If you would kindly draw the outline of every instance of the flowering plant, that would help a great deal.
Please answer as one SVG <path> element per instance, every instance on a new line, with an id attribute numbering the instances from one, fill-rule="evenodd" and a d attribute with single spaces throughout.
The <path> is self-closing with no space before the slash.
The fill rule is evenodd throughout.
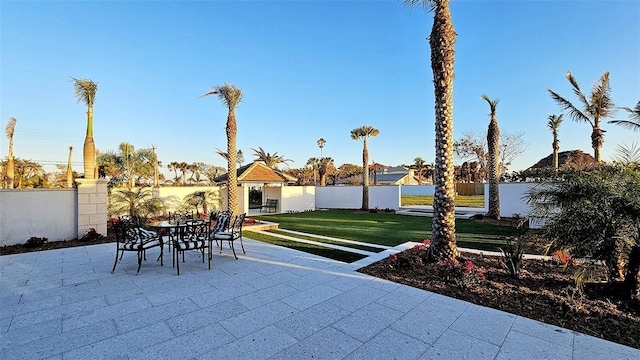
<path id="1" fill-rule="evenodd" d="M 559 264 L 564 265 L 565 268 L 570 265 L 572 266 L 576 265 L 576 263 L 575 259 L 567 250 L 561 249 L 560 250 L 556 250 L 552 255 L 554 261 L 555 261 Z"/>
<path id="2" fill-rule="evenodd" d="M 483 272 L 469 260 L 467 260 L 462 264 L 456 260 L 446 259 L 441 261 L 436 265 L 442 279 L 459 287 L 466 288 L 470 288 L 476 286 L 485 281 L 485 276 Z"/>

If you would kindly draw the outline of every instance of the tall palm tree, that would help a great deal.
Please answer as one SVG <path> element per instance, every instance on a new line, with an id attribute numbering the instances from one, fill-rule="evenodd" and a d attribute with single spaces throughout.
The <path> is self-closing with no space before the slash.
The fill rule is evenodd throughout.
<path id="1" fill-rule="evenodd" d="M 73 174 L 71 165 L 72 159 L 72 151 L 73 147 L 71 145 L 69 148 L 68 158 L 68 162 L 66 172 L 66 180 L 67 178 L 66 184 L 67 188 L 69 188 L 73 187 Z"/>
<path id="2" fill-rule="evenodd" d="M 87 179 L 91 179 L 95 178 L 95 162 L 96 154 L 95 145 L 93 137 L 93 107 L 96 93 L 98 87 L 97 83 L 89 79 L 78 79 L 73 77 L 75 94 L 79 102 L 83 102 L 87 107 L 87 130 L 83 149 L 84 177 Z"/>
<path id="3" fill-rule="evenodd" d="M 228 109 L 226 126 L 228 165 L 228 209 L 234 212 L 238 211 L 237 176 L 236 168 L 237 158 L 236 142 L 237 132 L 237 125 L 235 115 L 235 110 L 242 99 L 242 91 L 234 85 L 226 84 L 213 86 L 211 91 L 202 95 L 200 98 L 211 95 L 216 95 L 225 105 Z"/>
<path id="4" fill-rule="evenodd" d="M 556 170 L 559 168 L 559 164 L 558 155 L 559 149 L 558 130 L 563 120 L 563 115 L 562 114 L 558 115 L 548 115 L 548 126 L 551 130 L 553 135 L 553 141 L 552 145 L 553 149 L 553 166 Z"/>
<path id="5" fill-rule="evenodd" d="M 552 97 L 560 106 L 563 110 L 567 111 L 570 118 L 577 122 L 586 122 L 590 124 L 592 128 L 591 141 L 594 152 L 594 157 L 597 162 L 601 162 L 601 155 L 600 150 L 604 142 L 604 131 L 600 127 L 600 120 L 611 116 L 613 112 L 614 106 L 610 96 L 609 72 L 608 71 L 603 74 L 598 82 L 594 85 L 588 99 L 584 94 L 570 72 L 566 72 L 566 77 L 572 86 L 574 94 L 578 97 L 581 109 L 575 106 L 569 101 L 556 93 L 550 89 L 548 90 Z"/>
<path id="6" fill-rule="evenodd" d="M 15 127 L 17 121 L 14 117 L 10 117 L 10 118 L 6 126 L 6 134 L 9 141 L 9 145 L 7 165 L 7 171 L 6 169 L 7 177 L 7 188 L 13 190 L 14 186 L 15 168 L 13 152 L 13 139 Z"/>
<path id="7" fill-rule="evenodd" d="M 451 17 L 449 5 L 450 0 L 404 0 L 405 6 L 413 7 L 421 5 L 423 9 L 434 13 L 434 19 L 429 39 L 431 54 L 431 66 L 433 74 L 433 79 L 435 99 L 435 139 L 436 157 L 434 166 L 435 188 L 434 196 L 432 238 L 430 249 L 431 256 L 437 259 L 455 259 L 459 253 L 456 246 L 455 225 L 455 186 L 454 182 L 455 176 L 453 150 L 453 86 L 454 78 L 455 42 L 456 34 Z"/>
<path id="8" fill-rule="evenodd" d="M 277 170 L 279 164 L 285 164 L 294 160 L 289 159 L 285 159 L 284 156 L 277 155 L 277 151 L 272 154 L 265 152 L 260 146 L 258 150 L 251 148 L 256 156 L 256 160 L 262 161 L 269 167 Z"/>
<path id="9" fill-rule="evenodd" d="M 623 126 L 628 128 L 634 131 L 640 131 L 640 102 L 639 100 L 633 109 L 626 107 L 621 108 L 629 113 L 629 120 L 613 120 L 608 122 L 611 123 Z"/>
<path id="10" fill-rule="evenodd" d="M 377 136 L 379 134 L 379 130 L 367 125 L 362 126 L 351 130 L 351 138 L 354 140 L 360 140 L 363 144 L 363 170 L 362 185 L 363 189 L 362 202 L 362 211 L 369 211 L 369 169 L 368 165 L 369 159 L 369 155 L 367 143 L 368 138 Z"/>
<path id="11" fill-rule="evenodd" d="M 321 138 L 317 140 L 317 145 L 319 146 L 320 150 L 320 158 L 324 157 L 323 156 L 322 153 L 323 149 L 326 144 L 326 140 L 325 139 L 321 137 Z"/>
<path id="12" fill-rule="evenodd" d="M 500 132 L 496 116 L 496 110 L 499 99 L 491 100 L 487 95 L 482 95 L 481 98 L 488 102 L 490 109 L 490 121 L 487 133 L 487 139 L 489 163 L 489 207 L 487 216 L 494 219 L 500 219 L 499 179 L 500 169 L 500 146 L 499 142 L 500 138 Z"/>

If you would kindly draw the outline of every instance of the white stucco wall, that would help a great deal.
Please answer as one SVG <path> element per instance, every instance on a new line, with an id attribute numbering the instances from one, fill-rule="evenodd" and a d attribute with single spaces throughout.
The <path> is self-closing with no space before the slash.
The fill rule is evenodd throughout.
<path id="1" fill-rule="evenodd" d="M 281 198 L 279 206 L 280 207 L 279 212 L 297 212 L 302 211 L 315 210 L 315 186 L 285 186 L 281 188 Z"/>
<path id="2" fill-rule="evenodd" d="M 324 187 L 316 187 L 316 208 L 356 209 L 362 208 L 362 186 L 326 186 Z M 399 209 L 400 203 L 400 185 L 390 185 L 386 186 L 369 186 L 369 208 L 391 209 L 395 210 Z"/>
<path id="3" fill-rule="evenodd" d="M 0 190 L 0 246 L 25 243 L 30 237 L 45 237 L 50 241 L 72 240 L 78 238 L 77 227 L 77 194 L 76 189 L 15 189 L 11 190 Z"/>

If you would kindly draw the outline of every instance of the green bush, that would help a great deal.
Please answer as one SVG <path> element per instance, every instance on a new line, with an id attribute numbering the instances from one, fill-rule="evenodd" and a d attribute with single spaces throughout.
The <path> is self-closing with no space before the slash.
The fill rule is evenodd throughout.
<path id="1" fill-rule="evenodd" d="M 617 281 L 624 277 L 633 293 L 638 296 L 638 259 L 636 259 L 640 245 L 640 174 L 632 168 L 619 165 L 601 165 L 589 170 L 567 174 L 560 180 L 534 188 L 528 195 L 533 210 L 532 217 L 540 219 L 545 223 L 544 236 L 558 248 L 566 248 L 576 257 L 603 261 L 608 269 L 610 282 Z"/>

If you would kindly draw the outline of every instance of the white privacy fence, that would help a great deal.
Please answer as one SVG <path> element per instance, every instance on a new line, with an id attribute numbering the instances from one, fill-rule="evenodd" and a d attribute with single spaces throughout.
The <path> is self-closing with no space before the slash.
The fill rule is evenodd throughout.
<path id="1" fill-rule="evenodd" d="M 100 234 L 106 234 L 106 208 L 107 202 L 106 183 L 81 180 L 78 189 L 28 189 L 0 190 L 0 246 L 24 243 L 31 237 L 47 237 L 49 241 L 70 240 L 82 235 L 90 228 L 95 228 Z M 328 186 L 324 187 L 304 186 L 264 186 L 263 191 L 263 203 L 268 199 L 278 199 L 277 212 L 285 213 L 320 209 L 360 209 L 362 204 L 362 186 Z M 389 186 L 369 186 L 369 207 L 373 208 L 398 210 L 401 204 L 401 195 L 433 195 L 434 185 L 389 185 Z M 525 193 L 539 184 L 533 183 L 500 183 L 501 216 L 508 217 L 516 215 L 525 216 L 529 214 L 531 209 L 525 198 Z M 227 189 L 223 187 L 160 187 L 156 195 L 172 204 L 178 204 L 188 195 L 196 191 L 210 191 L 219 193 L 221 208 L 226 208 L 227 200 Z M 239 211 L 249 213 L 249 186 L 238 187 Z M 488 185 L 485 185 L 485 204 L 488 204 Z M 534 228 L 540 224 L 531 224 Z"/>
<path id="2" fill-rule="evenodd" d="M 15 189 L 13 190 L 0 190 L 0 245 L 11 245 L 25 242 L 32 237 L 44 237 L 51 241 L 59 241 L 77 238 L 77 189 Z"/>

